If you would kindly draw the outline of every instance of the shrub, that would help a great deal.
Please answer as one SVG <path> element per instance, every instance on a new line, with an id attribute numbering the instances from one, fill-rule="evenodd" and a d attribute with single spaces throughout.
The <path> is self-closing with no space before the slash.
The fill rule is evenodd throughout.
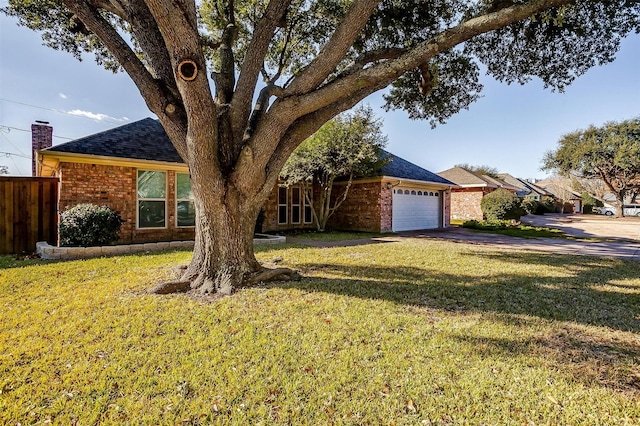
<path id="1" fill-rule="evenodd" d="M 487 221 L 510 220 L 508 219 L 518 220 L 525 212 L 521 205 L 521 200 L 513 193 L 507 190 L 500 188 L 483 197 L 481 204 L 482 211 Z"/>
<path id="2" fill-rule="evenodd" d="M 515 226 L 511 220 L 495 220 L 485 221 L 469 220 L 462 224 L 463 228 L 475 229 L 480 230 L 501 230 L 511 228 Z"/>
<path id="3" fill-rule="evenodd" d="M 120 215 L 115 211 L 105 206 L 99 206 L 91 204 L 80 204 L 73 207 L 66 209 L 61 215 L 59 227 L 61 246 L 80 246 L 85 247 L 107 245 L 117 240 L 122 222 Z"/>
<path id="4" fill-rule="evenodd" d="M 538 201 L 528 198 L 526 198 L 522 200 L 522 207 L 526 213 L 527 214 L 532 214 L 536 213 L 539 207 L 539 205 Z"/>
<path id="5" fill-rule="evenodd" d="M 541 212 L 540 213 L 536 212 L 536 214 L 552 213 L 556 212 L 557 207 L 555 201 L 552 197 L 544 196 L 543 196 L 539 203 Z"/>

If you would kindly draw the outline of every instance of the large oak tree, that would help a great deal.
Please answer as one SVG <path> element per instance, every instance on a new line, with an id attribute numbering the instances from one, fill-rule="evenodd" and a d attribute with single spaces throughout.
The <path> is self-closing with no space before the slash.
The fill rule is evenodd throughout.
<path id="1" fill-rule="evenodd" d="M 9 0 L 7 13 L 18 17 L 20 24 L 41 32 L 46 45 L 81 56 L 83 52 L 94 52 L 98 62 L 110 69 L 122 68 L 134 81 L 150 110 L 156 114 L 180 155 L 189 167 L 196 208 L 196 241 L 193 258 L 182 279 L 204 292 L 222 292 L 272 276 L 255 260 L 251 237 L 259 210 L 277 181 L 279 172 L 293 150 L 327 121 L 373 93 L 392 85 L 386 97 L 388 108 L 404 108 L 412 118 L 428 119 L 435 125 L 479 98 L 479 62 L 496 78 L 506 82 L 524 82 L 537 75 L 546 86 L 561 89 L 592 66 L 612 61 L 622 36 L 639 29 L 640 6 L 637 1 L 514 0 L 190 0 Z"/>
<path id="2" fill-rule="evenodd" d="M 622 205 L 627 197 L 635 199 L 640 186 L 640 118 L 618 122 L 608 122 L 600 127 L 591 126 L 584 130 L 578 130 L 563 136 L 558 143 L 558 149 L 546 153 L 543 162 L 543 169 L 556 171 L 566 177 L 574 175 L 584 179 L 600 179 L 609 191 L 615 195 L 617 202 L 617 216 L 624 216 Z"/>

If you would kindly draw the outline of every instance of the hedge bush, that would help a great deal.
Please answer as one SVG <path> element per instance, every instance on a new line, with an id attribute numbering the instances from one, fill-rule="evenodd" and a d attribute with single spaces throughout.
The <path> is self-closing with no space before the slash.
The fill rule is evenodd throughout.
<path id="1" fill-rule="evenodd" d="M 524 210 L 526 214 L 535 214 L 539 207 L 539 205 L 538 201 L 528 198 L 526 198 L 522 200 L 522 207 Z"/>
<path id="2" fill-rule="evenodd" d="M 61 215 L 59 227 L 61 246 L 77 246 L 86 247 L 107 245 L 117 240 L 121 225 L 123 221 L 118 213 L 106 206 L 99 206 L 92 204 L 80 204 L 73 207 L 66 209 Z"/>
<path id="3" fill-rule="evenodd" d="M 521 200 L 513 193 L 505 189 L 501 188 L 490 193 L 484 197 L 481 202 L 481 209 L 487 221 L 511 220 L 519 220 L 520 218 L 525 212 L 521 204 Z"/>

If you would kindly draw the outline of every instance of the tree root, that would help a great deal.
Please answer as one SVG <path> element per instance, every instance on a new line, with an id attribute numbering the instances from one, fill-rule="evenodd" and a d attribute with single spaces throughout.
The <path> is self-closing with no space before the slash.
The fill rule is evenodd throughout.
<path id="1" fill-rule="evenodd" d="M 255 273 L 248 278 L 248 285 L 255 284 L 277 281 L 296 281 L 300 280 L 300 275 L 296 271 L 286 268 L 278 268 L 274 269 L 264 269 Z"/>
<path id="2" fill-rule="evenodd" d="M 190 292 L 197 293 L 201 295 L 214 294 L 222 296 L 229 295 L 239 288 L 249 287 L 269 282 L 280 281 L 296 281 L 300 280 L 300 276 L 296 271 L 286 268 L 281 268 L 271 269 L 263 268 L 255 272 L 246 275 L 235 284 L 233 275 L 228 273 L 219 272 L 215 280 L 206 274 L 201 274 L 190 280 L 183 277 L 179 280 L 160 283 L 146 292 L 150 294 L 166 294 Z M 184 270 L 183 267 L 178 270 Z"/>
<path id="3" fill-rule="evenodd" d="M 161 283 L 152 288 L 147 291 L 150 294 L 168 294 L 180 292 L 186 292 L 190 289 L 191 281 L 171 281 Z"/>

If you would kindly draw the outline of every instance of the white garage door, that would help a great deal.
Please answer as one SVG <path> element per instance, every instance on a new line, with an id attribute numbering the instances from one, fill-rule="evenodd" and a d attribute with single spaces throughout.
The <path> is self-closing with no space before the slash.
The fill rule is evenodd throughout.
<path id="1" fill-rule="evenodd" d="M 398 187 L 394 189 L 392 204 L 392 228 L 393 232 L 402 231 L 439 228 L 440 224 L 441 194 L 437 191 L 427 191 L 409 188 Z"/>

